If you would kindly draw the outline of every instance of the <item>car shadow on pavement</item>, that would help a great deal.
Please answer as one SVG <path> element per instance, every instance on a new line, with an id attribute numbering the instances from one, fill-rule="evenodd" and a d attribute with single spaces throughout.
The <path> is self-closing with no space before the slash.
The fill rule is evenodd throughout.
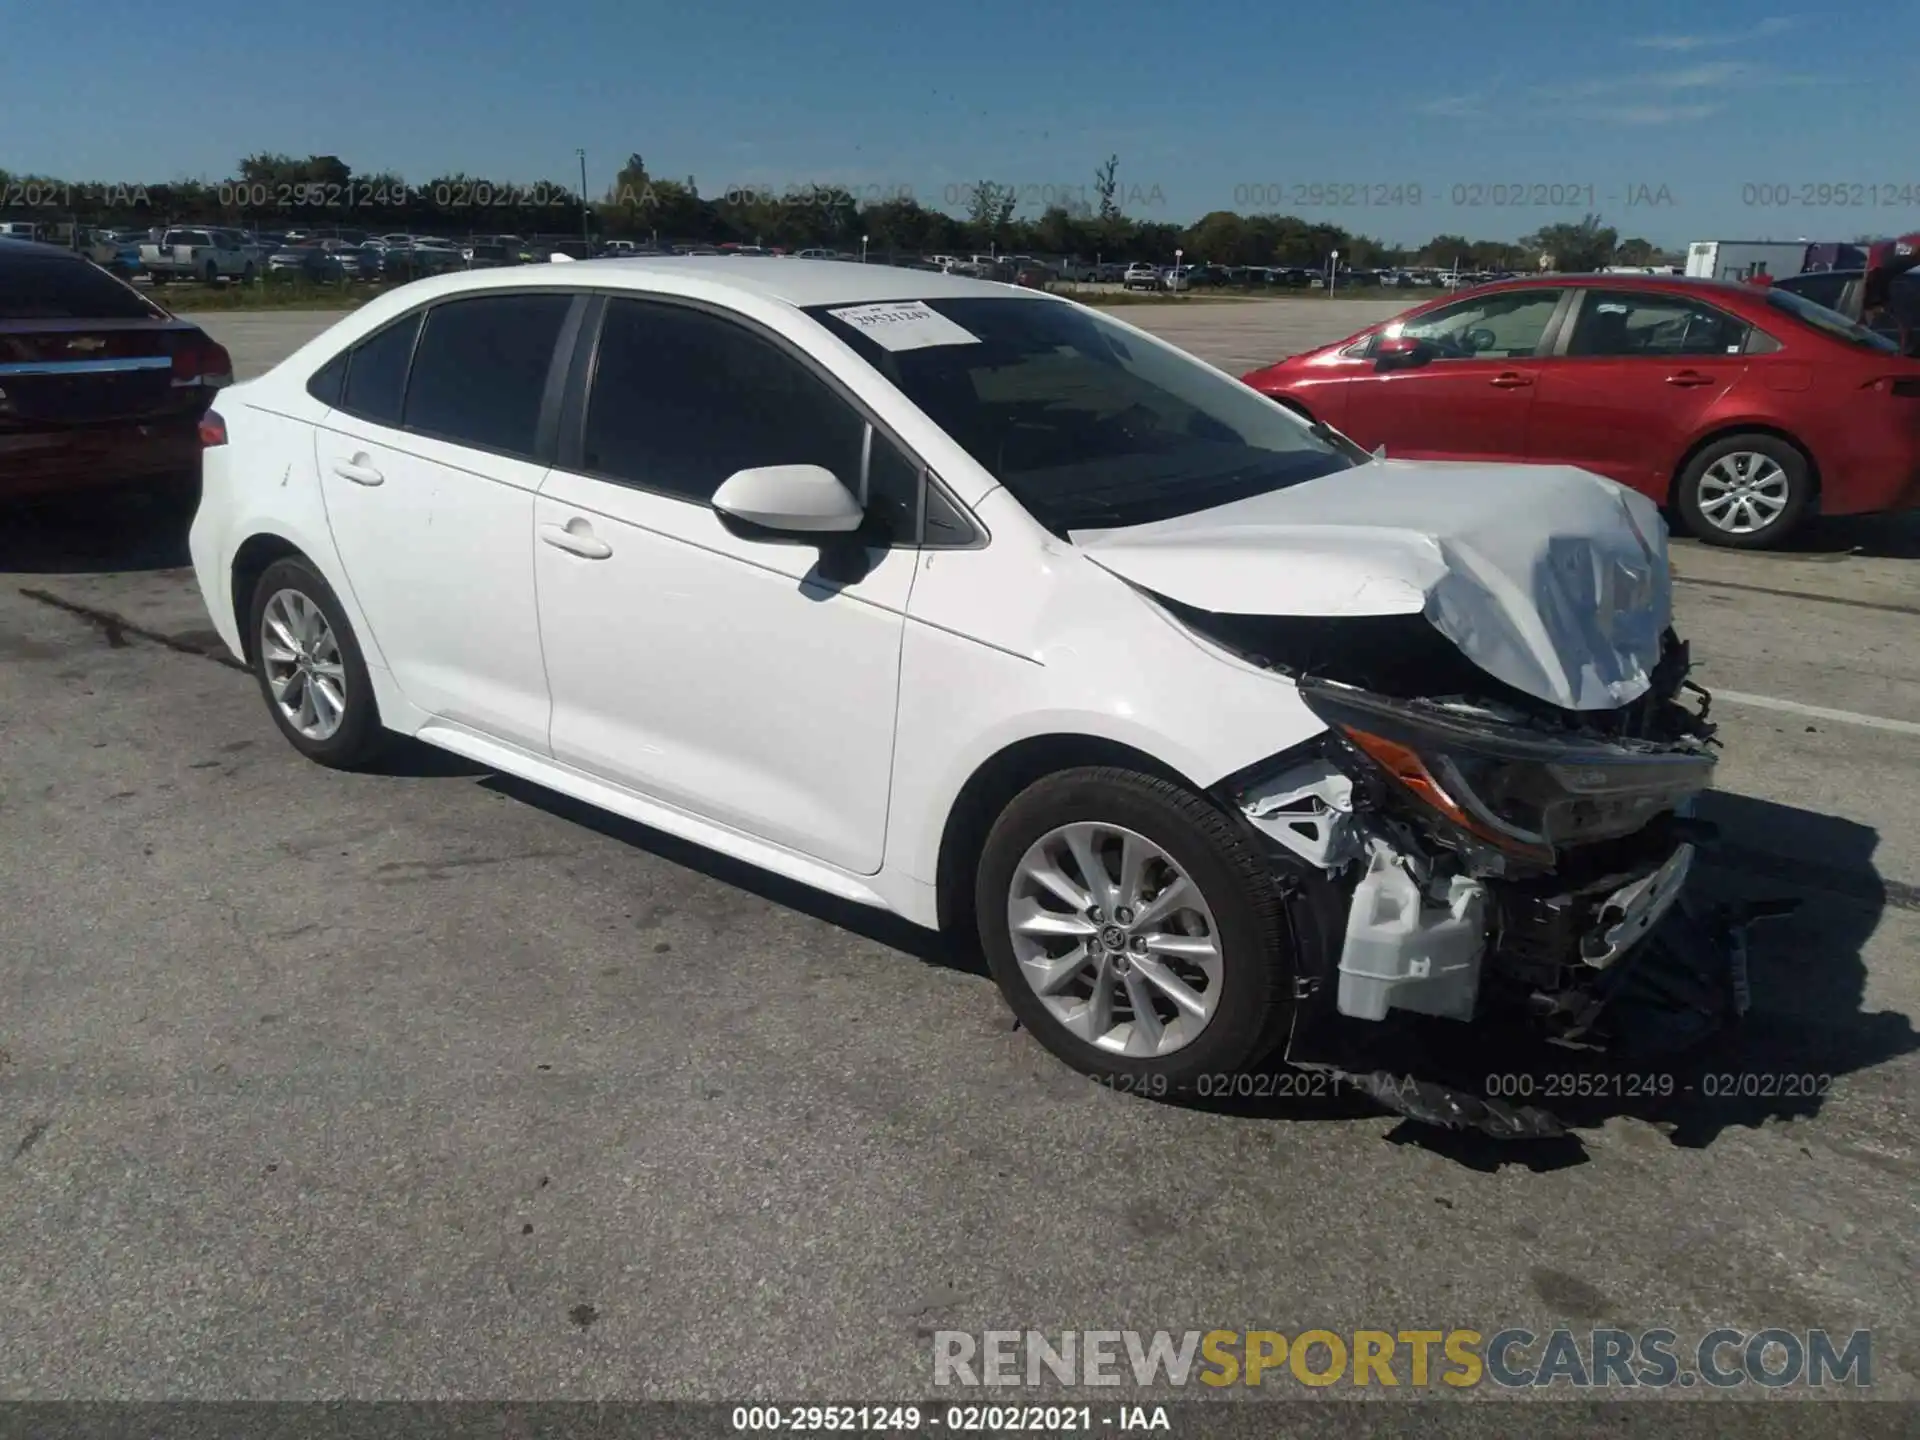
<path id="1" fill-rule="evenodd" d="M 1920 887 L 1882 878 L 1874 862 L 1879 833 L 1867 825 L 1743 795 L 1714 791 L 1701 798 L 1698 815 L 1720 827 L 1722 841 L 1702 855 L 1689 890 L 1702 905 L 1795 898 L 1801 907 L 1791 916 L 1754 925 L 1748 937 L 1752 1007 L 1745 1019 L 1696 1051 L 1671 1060 L 1618 1065 L 1543 1043 L 1507 1042 L 1442 1021 L 1425 1022 L 1417 1032 L 1426 1077 L 1442 1079 L 1470 1095 L 1546 1109 L 1570 1128 L 1567 1135 L 1535 1140 L 1503 1140 L 1478 1131 L 1404 1121 L 1387 1136 L 1486 1172 L 1511 1164 L 1543 1172 L 1585 1163 L 1590 1157 L 1579 1133 L 1625 1117 L 1656 1125 L 1678 1148 L 1705 1149 L 1725 1131 L 1817 1116 L 1832 1090 L 1847 1079 L 1920 1049 L 1920 1037 L 1905 1014 L 1866 1011 L 1866 946 L 1889 909 L 1920 912 Z M 1267 1067 L 1221 1098 L 1176 1102 L 1255 1121 L 1350 1120 L 1385 1112 L 1357 1088 L 1277 1066 Z"/>
<path id="2" fill-rule="evenodd" d="M 138 493 L 106 493 L 0 505 L 0 573 L 31 574 L 99 574 L 146 572 L 190 565 L 187 538 L 191 520 L 190 508 L 181 501 Z"/>
<path id="3" fill-rule="evenodd" d="M 698 873 L 933 964 L 982 977 L 987 973 L 984 961 L 974 950 L 884 911 L 835 897 L 625 818 L 508 775 L 489 773 L 482 786 Z"/>
<path id="4" fill-rule="evenodd" d="M 1720 826 L 1724 840 L 1697 863 L 1690 893 L 1704 905 L 1789 898 L 1801 901 L 1796 914 L 1752 927 L 1749 950 L 1752 1008 L 1744 1021 L 1682 1058 L 1624 1066 L 1540 1043 L 1491 1041 L 1484 1032 L 1443 1021 L 1420 1022 L 1421 1074 L 1474 1094 L 1549 1110 L 1570 1128 L 1565 1136 L 1517 1141 L 1405 1119 L 1386 1136 L 1484 1172 L 1517 1165 L 1538 1173 L 1584 1164 L 1590 1157 L 1579 1133 L 1625 1117 L 1656 1125 L 1679 1148 L 1706 1148 L 1725 1130 L 1814 1117 L 1845 1079 L 1920 1049 L 1920 1039 L 1906 1015 L 1866 1012 L 1865 948 L 1889 909 L 1920 912 L 1920 887 L 1881 878 L 1875 864 L 1878 832 L 1856 822 L 1738 794 L 1713 792 L 1701 798 L 1699 816 Z M 402 769 L 394 773 L 480 774 L 482 786 L 691 870 L 928 962 L 984 978 L 987 972 L 976 946 L 930 932 L 889 914 L 828 895 L 522 780 L 454 761 L 452 769 Z M 1353 1084 L 1275 1063 L 1216 1087 L 1212 1095 L 1163 1101 L 1260 1124 L 1367 1120 L 1391 1113 Z M 397 748 L 391 764 L 409 763 L 414 746 Z"/>
<path id="5" fill-rule="evenodd" d="M 1816 556 L 1822 555 L 1909 559 L 1920 558 L 1920 510 L 1893 514 L 1817 517 L 1782 544 L 1781 553 L 1789 555 Z"/>

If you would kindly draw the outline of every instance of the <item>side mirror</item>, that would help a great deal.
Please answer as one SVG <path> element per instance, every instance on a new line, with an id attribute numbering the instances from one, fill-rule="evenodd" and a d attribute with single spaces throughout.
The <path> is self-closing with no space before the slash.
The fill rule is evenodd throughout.
<path id="1" fill-rule="evenodd" d="M 1374 349 L 1374 358 L 1377 370 L 1404 369 L 1424 364 L 1432 360 L 1438 352 L 1429 342 L 1412 337 L 1396 336 L 1379 338 Z"/>
<path id="2" fill-rule="evenodd" d="M 831 471 L 818 465 L 761 466 L 736 472 L 722 484 L 712 498 L 713 508 L 725 517 L 780 536 L 819 536 L 851 533 L 861 528 L 866 516 L 858 501 Z"/>

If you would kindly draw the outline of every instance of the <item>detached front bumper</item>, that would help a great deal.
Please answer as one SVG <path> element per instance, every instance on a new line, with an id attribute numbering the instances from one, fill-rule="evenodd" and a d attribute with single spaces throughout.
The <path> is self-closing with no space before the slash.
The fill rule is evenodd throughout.
<path id="1" fill-rule="evenodd" d="M 1307 941 L 1296 955 L 1295 1016 L 1285 1059 L 1296 1065 L 1332 1070 L 1414 1118 L 1508 1135 L 1560 1134 L 1556 1119 L 1452 1087 L 1424 1066 L 1405 1038 L 1431 1021 L 1493 1039 L 1502 1029 L 1519 1042 L 1585 1050 L 1603 1062 L 1687 1052 L 1711 1038 L 1746 1009 L 1745 926 L 1765 912 L 1701 909 L 1686 896 L 1688 878 L 1713 829 L 1684 815 L 1713 768 L 1702 737 L 1642 725 L 1637 736 L 1544 730 L 1538 725 L 1371 703 L 1328 710 L 1335 727 L 1315 746 L 1236 786 L 1234 799 L 1289 875 L 1319 870 L 1291 888 L 1318 908 L 1317 920 L 1294 927 Z"/>

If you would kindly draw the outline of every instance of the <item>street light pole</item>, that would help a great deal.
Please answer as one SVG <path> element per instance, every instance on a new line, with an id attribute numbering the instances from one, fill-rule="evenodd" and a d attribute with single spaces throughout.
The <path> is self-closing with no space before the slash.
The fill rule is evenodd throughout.
<path id="1" fill-rule="evenodd" d="M 587 184 L 586 152 L 580 147 L 575 151 L 579 160 L 581 185 L 580 189 L 582 230 L 583 243 L 591 245 Z"/>

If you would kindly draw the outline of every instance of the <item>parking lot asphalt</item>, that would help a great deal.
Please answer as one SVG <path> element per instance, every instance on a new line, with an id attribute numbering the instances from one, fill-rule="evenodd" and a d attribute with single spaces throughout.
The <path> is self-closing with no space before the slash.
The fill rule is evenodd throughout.
<path id="1" fill-rule="evenodd" d="M 0 1395 L 9 1398 L 873 1398 L 929 1395 L 933 1330 L 1446 1327 L 1874 1328 L 1875 1395 L 1920 1399 L 1920 1174 L 1915 1137 L 1920 1097 L 1920 656 L 1914 520 L 1825 524 L 1795 553 L 1751 557 L 1677 545 L 1679 625 L 1692 640 L 1727 743 L 1718 788 L 1701 808 L 1727 835 L 1703 882 L 1713 893 L 1800 896 L 1800 914 L 1755 932 L 1751 1032 L 1711 1088 L 1824 1093 L 1582 1101 L 1577 1137 L 1521 1147 L 1421 1130 L 1348 1097 L 1179 1107 L 1100 1090 L 1067 1072 L 1017 1030 L 975 963 L 926 936 L 429 751 L 405 749 L 383 774 L 343 776 L 307 764 L 277 737 L 250 676 L 220 659 L 185 563 L 181 528 L 129 499 L 5 518 L 0 530 L 0 1132 Z M 1374 319 L 1334 299 L 1121 311 L 1233 371 Z M 205 317 L 247 376 L 338 317 L 284 313 Z"/>

